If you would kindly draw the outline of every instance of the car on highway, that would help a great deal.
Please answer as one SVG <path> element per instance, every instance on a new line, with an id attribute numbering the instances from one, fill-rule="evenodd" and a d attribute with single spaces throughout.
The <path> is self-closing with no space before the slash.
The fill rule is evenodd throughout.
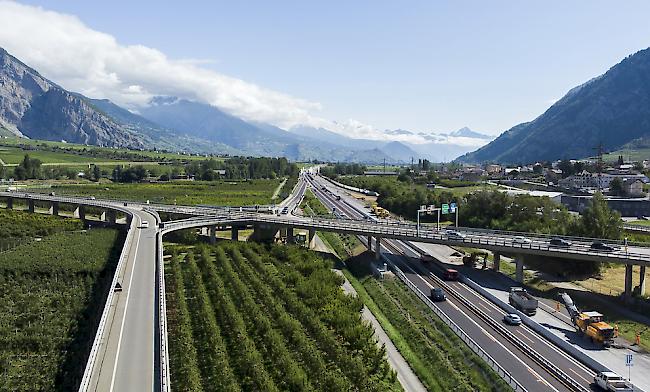
<path id="1" fill-rule="evenodd" d="M 607 252 L 612 252 L 616 250 L 617 249 L 613 246 L 608 244 L 606 244 L 601 241 L 593 241 L 590 247 L 591 250 Z"/>
<path id="2" fill-rule="evenodd" d="M 96 200 L 96 197 L 95 196 L 91 196 L 90 195 L 89 200 Z"/>
<path id="3" fill-rule="evenodd" d="M 288 207 L 285 207 L 283 208 L 281 213 L 284 214 L 288 214 Z"/>
<path id="4" fill-rule="evenodd" d="M 464 234 L 454 230 L 446 230 L 445 233 L 446 235 L 449 239 L 464 240 L 466 236 Z"/>
<path id="5" fill-rule="evenodd" d="M 430 295 L 431 299 L 435 302 L 439 302 L 447 300 L 446 299 L 446 295 L 442 289 L 442 288 L 435 287 L 431 289 Z"/>
<path id="6" fill-rule="evenodd" d="M 513 236 L 512 242 L 515 244 L 528 244 L 532 243 L 532 240 L 526 237 L 522 236 L 515 236 L 514 238 Z"/>
<path id="7" fill-rule="evenodd" d="M 632 392 L 635 388 L 621 376 L 613 372 L 606 371 L 597 373 L 594 377 L 594 383 L 601 389 L 606 391 L 619 392 Z"/>
<path id="8" fill-rule="evenodd" d="M 549 244 L 553 246 L 560 247 L 569 247 L 573 244 L 571 242 L 562 238 L 558 237 L 554 237 L 550 239 Z"/>
<path id="9" fill-rule="evenodd" d="M 50 191 L 49 196 L 56 196 L 55 192 L 51 192 Z M 27 194 L 26 195 L 27 197 Z"/>
<path id="10" fill-rule="evenodd" d="M 459 274 L 457 270 L 448 268 L 443 273 L 443 277 L 445 280 L 454 281 L 458 280 Z"/>
<path id="11" fill-rule="evenodd" d="M 521 317 L 514 313 L 509 313 L 505 315 L 504 314 L 503 320 L 506 324 L 516 326 L 521 324 L 522 322 Z"/>

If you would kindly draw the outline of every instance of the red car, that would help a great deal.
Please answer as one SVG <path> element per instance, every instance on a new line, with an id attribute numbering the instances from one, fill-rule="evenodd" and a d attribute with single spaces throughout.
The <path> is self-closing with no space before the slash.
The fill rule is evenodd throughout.
<path id="1" fill-rule="evenodd" d="M 443 274 L 443 278 L 446 280 L 454 280 L 452 281 L 458 280 L 458 275 L 459 277 L 458 271 L 453 269 L 446 269 Z"/>

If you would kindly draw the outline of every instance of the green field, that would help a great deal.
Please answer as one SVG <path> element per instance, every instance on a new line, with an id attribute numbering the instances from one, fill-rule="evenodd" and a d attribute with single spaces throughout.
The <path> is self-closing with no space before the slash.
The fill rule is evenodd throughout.
<path id="1" fill-rule="evenodd" d="M 22 161 L 25 154 L 29 154 L 30 157 L 38 159 L 45 164 L 57 164 L 94 163 L 99 162 L 110 163 L 119 162 L 116 160 L 112 160 L 99 157 L 94 157 L 61 152 L 30 150 L 25 150 L 15 147 L 0 146 L 0 158 L 4 163 L 6 165 L 17 165 Z"/>
<path id="2" fill-rule="evenodd" d="M 384 348 L 377 346 L 370 326 L 362 322 L 360 312 L 363 305 L 358 299 L 345 295 L 341 289 L 342 278 L 330 271 L 332 264 L 318 257 L 315 253 L 295 247 L 269 246 L 241 243 L 223 242 L 218 246 L 174 247 L 165 268 L 166 279 L 168 323 L 170 331 L 170 359 L 173 389 L 185 391 L 349 391 L 400 391 L 401 387 L 386 361 Z"/>
<path id="3" fill-rule="evenodd" d="M 603 155 L 603 159 L 608 162 L 613 162 L 617 160 L 619 156 L 623 156 L 624 160 L 641 161 L 650 159 L 650 148 L 643 148 L 639 149 L 630 149 L 632 150 L 625 149 L 616 151 Z"/>
<path id="4" fill-rule="evenodd" d="M 40 147 L 55 147 L 80 151 L 85 150 L 109 153 L 112 154 L 117 153 L 134 154 L 158 160 L 201 160 L 206 159 L 206 156 L 197 154 L 191 155 L 169 152 L 143 151 L 120 148 L 114 148 L 91 146 L 77 144 L 49 141 L 25 139 L 21 138 L 11 137 L 4 139 L 0 139 L 0 143 L 3 147 L 16 148 L 20 145 L 25 145 L 37 149 Z M 212 157 L 217 160 L 223 160 L 226 158 L 218 157 Z M 27 151 L 31 155 L 34 150 Z M 4 159 L 0 154 L 0 159 Z"/>
<path id="5" fill-rule="evenodd" d="M 90 231 L 59 232 L 46 236 L 40 241 L 27 241 L 33 234 L 46 234 L 39 230 L 77 229 L 76 220 L 68 219 L 69 227 L 59 222 L 64 220 L 32 219 L 34 215 L 23 212 L 0 213 L 0 227 L 15 226 L 22 228 L 13 232 L 24 237 L 24 241 L 13 249 L 0 253 L 0 391 L 68 391 L 77 389 L 110 281 L 112 270 L 115 266 L 121 249 L 122 238 L 117 230 L 107 229 L 94 229 Z"/>
<path id="6" fill-rule="evenodd" d="M 158 203 L 188 205 L 218 205 L 231 206 L 269 204 L 276 188 L 281 183 L 282 179 L 267 180 L 262 179 L 238 182 L 220 181 L 203 182 L 199 181 L 185 182 L 120 184 L 116 183 L 106 184 L 99 184 L 91 183 L 80 185 L 54 185 L 51 189 L 57 193 L 81 196 L 94 196 L 98 198 L 139 201 L 144 203 L 147 199 L 152 203 Z"/>

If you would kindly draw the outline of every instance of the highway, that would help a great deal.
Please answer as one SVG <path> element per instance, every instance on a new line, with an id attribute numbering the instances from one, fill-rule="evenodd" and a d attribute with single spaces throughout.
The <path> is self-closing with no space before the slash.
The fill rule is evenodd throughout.
<path id="1" fill-rule="evenodd" d="M 165 332 L 157 321 L 160 314 L 164 314 L 164 299 L 157 311 L 157 295 L 165 291 L 156 285 L 157 235 L 179 229 L 217 225 L 242 225 L 265 224 L 357 234 L 364 242 L 369 235 L 382 237 L 382 256 L 404 273 L 407 279 L 423 293 L 428 293 L 432 287 L 444 287 L 450 297 L 447 302 L 434 305 L 450 318 L 508 373 L 528 391 L 544 391 L 587 390 L 594 373 L 525 326 L 510 328 L 501 323 L 504 311 L 460 282 L 442 282 L 439 277 L 440 271 L 418 261 L 419 254 L 410 241 L 438 244 L 452 244 L 501 250 L 519 248 L 521 252 L 540 252 L 545 255 L 563 254 L 567 257 L 587 257 L 613 262 L 632 262 L 643 265 L 650 262 L 649 248 L 630 246 L 627 254 L 595 252 L 589 249 L 591 239 L 573 239 L 574 245 L 568 249 L 554 249 L 548 246 L 548 239 L 542 236 L 534 236 L 529 243 L 519 244 L 513 239 L 520 233 L 511 233 L 475 230 L 464 230 L 465 238 L 452 239 L 444 232 L 428 228 L 418 231 L 414 225 L 389 221 L 375 222 L 351 199 L 342 192 L 340 200 L 332 194 L 332 184 L 316 177 L 302 175 L 292 194 L 275 209 L 265 207 L 227 208 L 171 206 L 14 192 L 0 192 L 0 197 L 67 203 L 119 210 L 133 215 L 133 222 L 116 278 L 124 290 L 110 294 L 102 327 L 104 331 L 99 331 L 87 370 L 86 387 L 79 390 L 122 391 L 147 391 L 161 389 L 159 337 Z M 341 219 L 306 218 L 294 216 L 292 212 L 300 203 L 308 186 L 312 187 L 315 195 L 331 210 L 336 210 Z M 173 212 L 193 216 L 182 221 L 166 222 L 160 229 L 153 214 L 147 211 Z M 149 228 L 139 229 L 142 221 L 149 221 Z"/>
<path id="2" fill-rule="evenodd" d="M 553 390 L 560 391 L 577 390 L 568 385 L 535 358 L 531 358 L 517 341 L 518 339 L 550 363 L 554 364 L 572 378 L 585 390 L 589 389 L 595 373 L 588 369 L 525 326 L 511 327 L 502 324 L 503 311 L 495 305 L 460 282 L 442 282 L 440 271 L 418 261 L 420 254 L 407 243 L 396 240 L 383 240 L 382 249 L 389 261 L 401 269 L 408 278 L 412 282 L 424 293 L 429 293 L 432 287 L 445 287 L 449 300 L 435 305 L 451 318 L 484 349 L 525 388 L 530 391 L 546 391 Z M 345 192 L 324 191 L 323 186 L 327 189 L 334 186 L 330 183 L 321 181 L 316 177 L 310 183 L 315 194 L 330 210 L 334 209 L 343 217 L 358 219 L 363 217 L 365 213 L 354 208 L 354 203 L 345 200 Z M 500 331 L 505 327 L 516 339 L 509 338 Z M 334 192 L 341 197 L 341 201 L 334 196 Z M 482 315 L 478 315 L 475 309 L 479 309 Z M 360 237 L 361 241 L 366 241 L 365 237 Z"/>

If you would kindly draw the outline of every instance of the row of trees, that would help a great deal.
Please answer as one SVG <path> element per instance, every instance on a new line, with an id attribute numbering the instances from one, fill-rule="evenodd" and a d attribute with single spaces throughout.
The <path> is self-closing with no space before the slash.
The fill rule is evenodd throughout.
<path id="1" fill-rule="evenodd" d="M 376 346 L 371 328 L 360 319 L 361 301 L 343 294 L 340 289 L 341 278 L 331 272 L 329 264 L 313 254 L 298 248 L 274 247 L 270 249 L 248 244 L 225 243 L 217 247 L 196 247 L 194 251 L 181 248 L 184 257 L 177 253 L 172 257 L 168 308 L 171 333 L 170 353 L 174 387 L 186 390 L 338 391 L 343 390 L 390 390 L 397 379 L 385 360 L 385 349 Z"/>

